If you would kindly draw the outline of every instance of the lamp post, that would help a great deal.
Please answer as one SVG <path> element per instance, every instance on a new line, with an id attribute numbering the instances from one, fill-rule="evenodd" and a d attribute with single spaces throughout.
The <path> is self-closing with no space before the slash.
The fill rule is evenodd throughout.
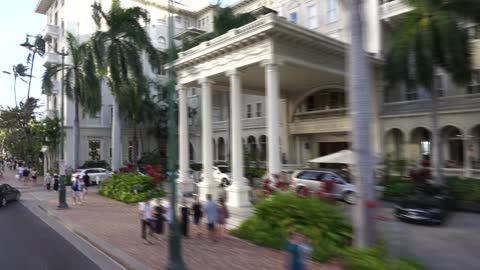
<path id="1" fill-rule="evenodd" d="M 170 173 L 169 178 L 171 185 L 171 200 L 170 204 L 172 217 L 171 220 L 169 232 L 169 257 L 167 267 L 168 270 L 182 270 L 186 269 L 181 253 L 181 238 L 177 222 L 176 213 L 177 202 L 176 169 L 178 161 L 178 140 L 175 104 L 175 73 L 173 63 L 175 59 L 175 46 L 173 38 L 174 33 L 173 22 L 173 0 L 169 0 L 168 5 L 168 57 L 167 59 L 171 66 L 168 70 L 168 115 L 168 153 L 167 151 L 168 162 L 167 166 Z"/>
<path id="2" fill-rule="evenodd" d="M 61 105 L 60 112 L 60 126 L 61 130 L 60 137 L 60 148 L 59 172 L 60 176 L 59 195 L 58 209 L 64 209 L 68 208 L 68 204 L 66 202 L 65 172 L 64 149 L 64 93 L 65 95 L 64 86 L 64 77 L 65 57 L 69 55 L 63 47 L 61 53 L 55 48 L 52 47 L 49 43 L 45 43 L 39 35 L 35 36 L 27 34 L 26 41 L 19 45 L 26 48 L 33 52 L 32 60 L 32 64 L 31 73 L 33 69 L 33 63 L 36 52 L 43 56 L 44 49 L 45 51 L 44 45 L 47 44 L 57 55 L 61 56 L 61 69 L 60 92 Z M 35 38 L 34 44 L 29 43 L 29 37 Z"/>

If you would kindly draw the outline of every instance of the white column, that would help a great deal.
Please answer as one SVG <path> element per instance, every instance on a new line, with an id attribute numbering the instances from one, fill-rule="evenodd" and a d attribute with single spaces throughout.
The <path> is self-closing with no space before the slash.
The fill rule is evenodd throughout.
<path id="1" fill-rule="evenodd" d="M 190 178 L 189 171 L 189 141 L 188 118 L 187 89 L 180 85 L 177 89 L 179 96 L 179 158 L 179 177 L 177 181 L 179 187 L 179 191 L 183 194 L 189 194 L 193 193 L 193 179 Z"/>
<path id="2" fill-rule="evenodd" d="M 267 99 L 266 97 L 267 105 L 267 124 L 268 146 L 268 169 L 270 178 L 274 174 L 279 174 L 281 171 L 280 140 L 279 138 L 280 134 L 279 119 L 279 105 L 280 101 L 279 96 L 279 77 L 278 64 L 270 62 L 264 64 L 266 79 L 266 87 Z"/>
<path id="3" fill-rule="evenodd" d="M 213 146 L 212 127 L 212 89 L 211 89 L 213 82 L 206 77 L 198 82 L 201 84 L 201 98 L 202 136 L 202 153 L 203 175 L 203 181 L 198 185 L 199 189 L 199 198 L 202 200 L 206 200 L 206 195 L 211 194 L 214 199 L 218 198 L 218 185 L 213 178 L 213 155 L 212 150 Z"/>
<path id="4" fill-rule="evenodd" d="M 472 139 L 471 141 L 471 138 L 473 137 L 466 132 L 464 133 L 466 134 L 463 141 L 464 157 L 464 176 L 467 177 L 471 177 L 472 175 L 472 167 L 471 169 L 472 158 L 470 148 Z"/>
<path id="5" fill-rule="evenodd" d="M 242 94 L 241 75 L 238 70 L 234 69 L 226 73 L 230 80 L 231 102 L 231 128 L 232 132 L 231 137 L 231 152 L 232 180 L 232 185 L 227 188 L 228 196 L 227 205 L 234 207 L 245 207 L 250 205 L 249 196 L 249 187 L 245 184 L 244 171 L 243 153 L 241 117 L 242 113 Z"/>

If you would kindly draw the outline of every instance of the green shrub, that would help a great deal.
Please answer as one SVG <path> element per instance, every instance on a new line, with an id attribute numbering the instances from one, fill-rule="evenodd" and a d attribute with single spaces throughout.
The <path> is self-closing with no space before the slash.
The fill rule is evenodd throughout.
<path id="1" fill-rule="evenodd" d="M 166 168 L 167 162 L 166 157 L 161 153 L 157 150 L 153 150 L 155 151 L 141 153 L 143 154 L 138 162 L 138 164 L 144 164 L 157 165 L 161 165 L 162 170 L 163 169 Z"/>
<path id="2" fill-rule="evenodd" d="M 101 160 L 97 161 L 85 161 L 85 163 L 79 168 L 100 168 L 109 169 L 110 171 L 110 166 L 108 162 L 104 160 Z"/>
<path id="3" fill-rule="evenodd" d="M 372 248 L 366 249 L 348 248 L 342 252 L 342 260 L 347 270 L 370 270 L 374 269 L 391 270 L 422 270 L 427 269 L 422 265 L 414 260 L 408 259 L 392 259 L 387 256 L 385 249 L 382 244 Z"/>
<path id="4" fill-rule="evenodd" d="M 414 186 L 414 184 L 412 181 L 408 180 L 395 179 L 395 180 L 391 179 L 393 180 L 386 181 L 381 184 L 386 188 L 383 192 L 383 197 L 386 199 L 391 199 L 400 198 L 404 196 L 413 190 Z"/>
<path id="5" fill-rule="evenodd" d="M 133 203 L 143 201 L 147 198 L 156 198 L 165 196 L 165 192 L 157 187 L 154 182 L 152 177 L 142 175 L 135 173 L 121 173 L 113 175 L 99 185 L 99 194 L 127 203 Z"/>
<path id="6" fill-rule="evenodd" d="M 200 163 L 193 163 L 195 164 L 191 164 L 190 167 L 192 170 L 197 171 L 202 171 L 203 165 Z"/>
<path id="7" fill-rule="evenodd" d="M 450 177 L 446 179 L 445 184 L 453 194 L 457 200 L 469 202 L 480 203 L 480 179 L 469 178 L 463 179 L 456 177 Z"/>
<path id="8" fill-rule="evenodd" d="M 246 220 L 236 229 L 231 232 L 235 236 L 252 241 L 257 244 L 277 249 L 282 249 L 288 236 L 288 232 L 293 228 L 304 234 L 309 240 L 313 248 L 312 259 L 319 261 L 327 261 L 337 254 L 340 250 L 348 245 L 352 236 L 352 228 L 345 220 L 341 211 L 331 203 L 313 198 L 300 198 L 292 193 L 280 193 L 274 195 L 268 199 L 263 200 L 255 206 L 255 214 Z"/>

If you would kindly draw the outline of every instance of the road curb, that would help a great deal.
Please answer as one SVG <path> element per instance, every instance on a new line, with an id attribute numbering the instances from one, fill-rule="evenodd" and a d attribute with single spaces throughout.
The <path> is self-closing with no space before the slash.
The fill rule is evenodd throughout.
<path id="1" fill-rule="evenodd" d="M 41 204 L 37 204 L 38 208 L 45 212 L 48 216 L 52 218 L 67 229 L 72 232 L 76 235 L 96 248 L 107 256 L 112 260 L 124 268 L 128 270 L 151 270 L 140 262 L 125 253 L 93 235 L 78 228 L 58 216 Z"/>

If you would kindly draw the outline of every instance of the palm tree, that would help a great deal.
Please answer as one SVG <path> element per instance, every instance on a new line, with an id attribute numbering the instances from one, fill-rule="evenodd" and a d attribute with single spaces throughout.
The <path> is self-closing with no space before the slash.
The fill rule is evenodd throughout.
<path id="1" fill-rule="evenodd" d="M 132 81 L 137 89 L 148 89 L 148 82 L 143 72 L 142 53 L 145 52 L 148 57 L 148 62 L 154 66 L 160 66 L 161 62 L 160 53 L 153 46 L 150 38 L 140 22 L 149 23 L 148 10 L 137 7 L 123 9 L 119 0 L 113 0 L 109 13 L 103 11 L 101 4 L 97 3 L 93 3 L 93 17 L 97 26 L 97 30 L 92 37 L 93 47 L 97 64 L 97 68 L 101 76 L 106 78 L 113 97 L 112 149 L 112 170 L 118 171 L 121 164 L 121 146 L 119 109 L 120 97 L 132 90 Z M 102 21 L 104 24 L 104 31 L 102 31 Z"/>
<path id="2" fill-rule="evenodd" d="M 95 60 L 89 43 L 80 44 L 75 37 L 71 33 L 67 33 L 67 42 L 69 51 L 72 58 L 72 63 L 67 65 L 55 64 L 47 66 L 42 79 L 42 89 L 45 94 L 50 94 L 52 90 L 53 86 L 51 79 L 54 75 L 60 72 L 64 72 L 64 88 L 67 95 L 74 103 L 74 124 L 73 128 L 74 148 L 74 159 L 72 163 L 73 167 L 77 168 L 78 164 L 79 146 L 80 131 L 79 122 L 80 107 L 82 105 L 83 113 L 93 116 L 97 114 L 101 108 L 101 83 L 96 73 Z"/>
<path id="3" fill-rule="evenodd" d="M 37 54 L 42 57 L 44 57 L 43 56 L 45 52 L 45 41 L 42 37 L 41 35 L 36 35 L 38 36 L 35 36 L 34 44 L 29 48 L 31 52 L 29 54 L 27 58 L 27 65 L 30 65 L 30 73 L 29 78 L 27 96 L 27 100 L 30 97 L 31 83 L 33 76 L 33 70 L 35 61 L 35 57 Z M 27 37 L 27 42 L 26 42 L 28 45 L 28 34 Z"/>
<path id="4" fill-rule="evenodd" d="M 15 106 L 18 107 L 16 91 L 16 84 L 17 78 L 21 78 L 19 79 L 26 83 L 28 82 L 24 79 L 22 78 L 26 77 L 30 77 L 30 76 L 26 74 L 28 67 L 20 63 L 12 67 L 12 73 L 7 71 L 4 71 L 2 72 L 14 76 L 14 94 Z"/>
<path id="5" fill-rule="evenodd" d="M 471 47 L 466 29 L 462 26 L 462 22 L 469 21 L 480 22 L 480 5 L 474 0 L 441 1 L 421 0 L 404 0 L 406 4 L 413 6 L 413 10 L 402 16 L 394 32 L 393 44 L 388 54 L 385 69 L 385 78 L 392 88 L 400 83 L 404 84 L 407 88 L 422 87 L 427 90 L 431 98 L 432 143 L 435 174 L 437 183 L 442 183 L 441 156 L 439 137 L 438 113 L 437 102 L 438 94 L 435 88 L 435 82 L 434 78 L 436 70 L 440 68 L 450 75 L 453 81 L 458 85 L 465 85 L 471 81 Z"/>
<path id="6" fill-rule="evenodd" d="M 367 55 L 363 48 L 363 32 L 361 16 L 361 0 L 350 0 L 351 45 L 349 55 L 349 95 L 352 123 L 352 133 L 353 147 L 355 154 L 357 169 L 355 182 L 358 190 L 358 200 L 355 206 L 354 217 L 354 237 L 355 245 L 362 248 L 371 247 L 374 243 L 375 231 L 373 215 L 373 209 L 368 206 L 374 199 L 374 192 L 372 182 L 374 177 L 372 168 L 373 166 L 372 157 L 370 129 L 370 122 L 372 118 L 372 113 L 371 94 L 370 92 L 371 86 L 369 70 L 370 70 Z"/>

